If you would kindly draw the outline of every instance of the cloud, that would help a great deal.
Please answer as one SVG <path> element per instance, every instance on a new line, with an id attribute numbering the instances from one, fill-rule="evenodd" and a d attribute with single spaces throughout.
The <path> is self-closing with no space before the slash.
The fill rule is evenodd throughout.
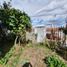
<path id="1" fill-rule="evenodd" d="M 50 27 L 52 23 L 54 26 L 64 26 L 65 24 L 65 19 L 62 17 L 54 17 L 56 18 L 52 17 L 48 18 L 50 17 L 45 18 L 47 19 L 43 18 L 45 19 L 38 17 L 40 18 L 32 18 L 32 25 L 35 26 L 45 26 L 50 25 Z"/>
<path id="2" fill-rule="evenodd" d="M 62 26 L 65 25 L 65 20 L 67 15 L 67 0 L 53 0 L 50 3 L 35 12 L 33 15 L 32 18 L 37 18 L 37 19 L 41 19 L 42 20 L 43 19 L 44 21 L 43 22 L 40 22 L 38 21 L 39 23 L 38 24 L 40 24 L 40 25 L 43 24 L 43 25 L 50 24 L 52 21 L 56 26 Z M 37 25 L 37 22 L 34 22 L 36 26 Z M 33 21 L 34 21 L 34 20 Z M 41 24 L 40 23 L 41 23 Z"/>
<path id="3" fill-rule="evenodd" d="M 34 15 L 35 16 L 40 16 L 45 15 L 43 16 L 54 15 L 62 15 L 60 14 L 64 15 L 62 14 L 67 14 L 67 8 L 66 10 L 67 6 L 67 0 L 52 0 L 54 1 L 50 2 L 51 3 L 47 5 L 41 9 L 36 11 Z"/>
<path id="4" fill-rule="evenodd" d="M 38 10 L 50 3 L 52 0 L 13 0 L 12 2 L 12 6 L 16 8 L 18 8 L 25 11 L 27 13 L 31 16 L 32 15 Z"/>
<path id="5" fill-rule="evenodd" d="M 21 9 L 19 10 L 24 11 L 31 17 L 32 23 L 32 25 L 44 25 L 48 24 L 52 21 L 58 22 L 55 24 L 59 25 L 57 24 L 62 25 L 65 23 L 65 19 L 67 15 L 67 0 L 12 0 L 11 4 L 13 5 L 11 6 L 17 9 Z M 0 1 L 2 4 L 4 0 L 0 0 Z M 61 23 L 61 24 L 58 23 L 62 22 Z M 10 0 L 8 0 L 8 1 L 9 1 Z M 61 19 L 62 19 L 62 20 L 61 21 Z"/>

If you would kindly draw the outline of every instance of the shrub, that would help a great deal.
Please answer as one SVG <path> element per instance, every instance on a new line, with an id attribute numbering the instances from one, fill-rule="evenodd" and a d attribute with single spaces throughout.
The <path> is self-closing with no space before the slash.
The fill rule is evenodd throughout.
<path id="1" fill-rule="evenodd" d="M 46 59 L 46 61 L 47 67 L 67 67 L 67 65 L 63 62 L 56 56 L 48 56 Z"/>
<path id="2" fill-rule="evenodd" d="M 49 48 L 53 50 L 55 50 L 55 48 L 59 45 L 54 41 L 48 41 L 45 45 Z"/>

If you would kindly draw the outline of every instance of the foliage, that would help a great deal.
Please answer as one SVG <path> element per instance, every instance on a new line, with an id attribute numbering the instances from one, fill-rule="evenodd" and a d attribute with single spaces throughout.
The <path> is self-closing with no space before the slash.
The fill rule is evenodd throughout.
<path id="1" fill-rule="evenodd" d="M 12 53 L 12 57 L 14 58 L 12 61 L 11 67 L 12 65 L 12 67 L 16 67 L 16 66 L 18 63 L 20 56 L 22 53 L 24 49 L 20 47 L 18 53 L 19 54 L 15 54 L 14 52 L 14 56 Z M 10 67 L 10 66 L 7 62 L 6 66 L 7 67 L 7 66 Z"/>
<path id="2" fill-rule="evenodd" d="M 61 61 L 57 56 L 49 56 L 46 58 L 46 62 L 48 66 L 49 67 L 67 67 L 67 66 L 63 61 L 62 63 L 62 59 Z"/>
<path id="3" fill-rule="evenodd" d="M 64 32 L 67 36 L 67 28 L 66 28 L 64 29 L 63 30 L 63 34 Z"/>
<path id="4" fill-rule="evenodd" d="M 47 41 L 47 43 L 45 44 L 49 49 L 56 50 L 54 49 L 58 46 L 57 42 L 53 41 Z"/>
<path id="5" fill-rule="evenodd" d="M 13 51 L 14 51 L 15 47 L 11 47 L 13 48 L 4 56 L 5 57 L 0 59 L 0 64 L 4 65 L 5 64 L 7 63 L 9 59 L 12 55 Z"/>
<path id="6" fill-rule="evenodd" d="M 24 12 L 22 12 L 19 10 L 11 7 L 10 2 L 8 3 L 4 2 L 0 9 L 0 22 L 1 22 L 3 26 L 2 29 L 4 26 L 7 30 L 7 32 L 8 34 L 8 30 L 13 33 L 17 36 L 21 37 L 22 34 L 25 34 L 26 31 L 30 31 L 31 29 L 31 21 L 29 16 Z"/>
<path id="7" fill-rule="evenodd" d="M 22 30 L 23 30 L 24 26 L 26 31 L 27 30 L 29 30 L 27 29 L 31 27 L 30 18 L 25 12 L 22 13 L 21 11 L 14 8 L 10 8 L 8 4 L 5 2 L 3 4 L 3 7 L 0 8 L 0 18 L 1 22 L 5 23 L 4 24 L 8 29 L 9 30 L 10 30 L 14 32 L 18 32 Z M 6 8 L 5 6 L 6 4 Z"/>
<path id="8" fill-rule="evenodd" d="M 18 48 L 15 46 L 12 47 L 11 50 L 3 58 L 0 58 L 0 64 L 4 65 L 5 67 L 10 67 L 10 65 L 8 63 L 10 61 L 10 58 L 12 58 L 13 57 L 13 60 L 12 60 L 12 67 L 15 67 L 15 66 L 18 63 L 18 61 L 21 54 L 22 54 L 23 51 L 25 49 L 21 47 L 19 48 L 19 50 L 18 50 L 18 54 L 16 54 L 16 49 Z M 6 65 L 6 66 L 5 65 Z"/>
<path id="9" fill-rule="evenodd" d="M 60 30 L 62 30 L 65 35 L 67 35 L 67 24 L 66 27 L 61 27 Z"/>

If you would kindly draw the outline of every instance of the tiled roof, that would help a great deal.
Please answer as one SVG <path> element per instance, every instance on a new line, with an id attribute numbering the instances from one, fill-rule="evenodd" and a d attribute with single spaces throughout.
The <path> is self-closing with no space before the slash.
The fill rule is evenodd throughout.
<path id="1" fill-rule="evenodd" d="M 53 31 L 51 30 L 55 31 L 58 31 L 60 29 L 58 28 L 47 28 L 46 31 Z"/>

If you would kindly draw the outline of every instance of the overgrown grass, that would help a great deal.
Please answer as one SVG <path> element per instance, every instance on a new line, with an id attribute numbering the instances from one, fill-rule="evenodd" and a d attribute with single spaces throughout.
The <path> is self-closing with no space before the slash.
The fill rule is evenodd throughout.
<path id="1" fill-rule="evenodd" d="M 5 65 L 8 61 L 10 57 L 11 57 L 13 52 L 15 48 L 16 47 L 12 47 L 10 51 L 2 58 L 0 60 L 0 64 Z"/>
<path id="2" fill-rule="evenodd" d="M 20 47 L 17 54 L 15 54 L 16 52 L 17 47 L 18 49 L 18 45 L 16 48 L 15 44 L 10 50 L 7 54 L 6 52 L 6 55 L 2 58 L 0 60 L 0 64 L 4 66 L 5 67 L 9 67 L 11 66 L 7 63 L 12 60 L 9 59 L 13 57 L 14 59 L 12 61 L 11 67 L 15 67 L 15 66 L 18 62 L 21 52 L 22 54 L 23 49 L 24 48 Z"/>
<path id="3" fill-rule="evenodd" d="M 18 63 L 20 56 L 22 53 L 24 49 L 23 47 L 22 49 L 21 45 L 16 55 L 16 50 L 13 52 L 15 53 L 13 53 L 11 58 L 13 58 L 13 61 L 12 59 L 8 61 L 11 61 L 11 64 L 7 63 L 6 66 L 7 67 L 16 67 L 16 66 Z M 18 49 L 18 46 L 17 47 Z"/>

